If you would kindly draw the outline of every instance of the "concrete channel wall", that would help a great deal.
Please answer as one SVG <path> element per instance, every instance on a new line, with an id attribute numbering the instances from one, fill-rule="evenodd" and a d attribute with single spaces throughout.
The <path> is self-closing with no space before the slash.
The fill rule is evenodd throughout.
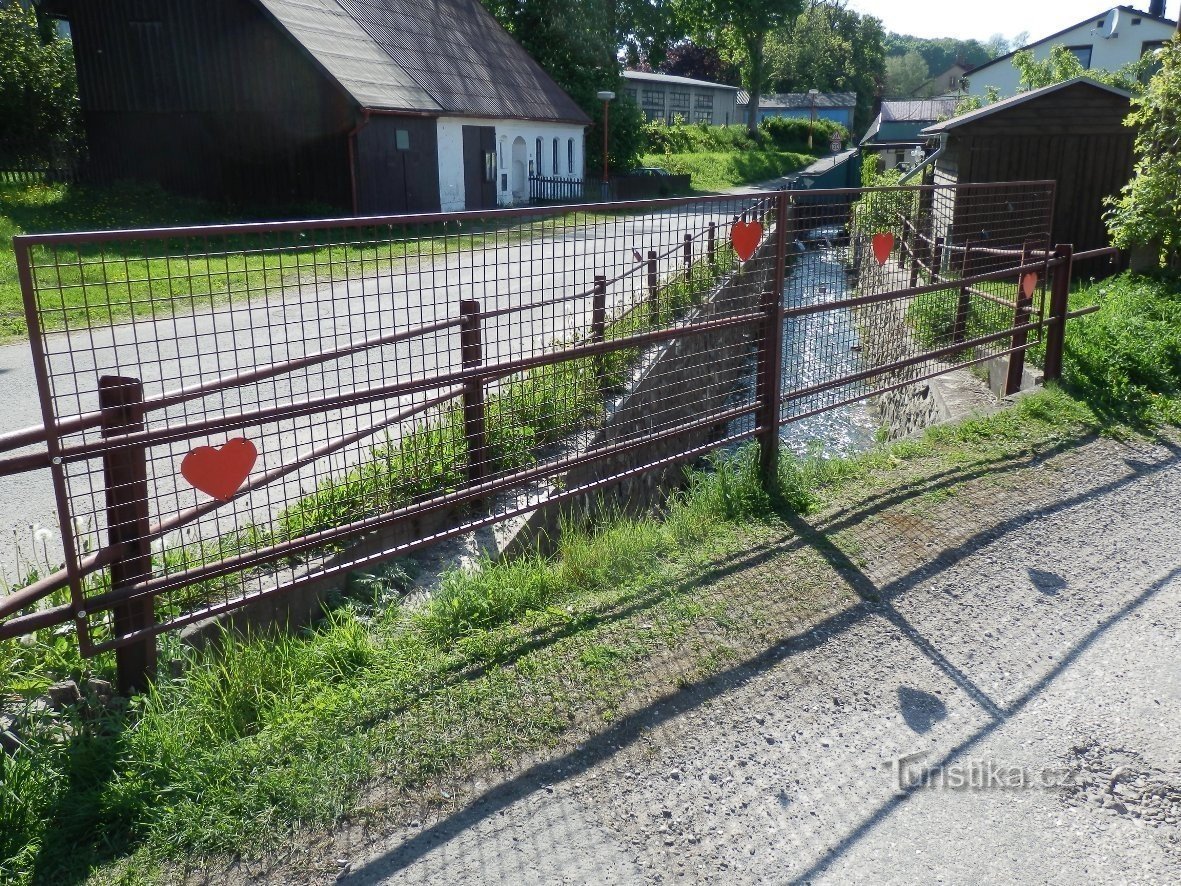
<path id="1" fill-rule="evenodd" d="M 734 327 L 712 333 L 675 339 L 644 354 L 624 394 L 608 405 L 607 415 L 599 428 L 561 447 L 565 456 L 642 437 L 646 433 L 688 422 L 724 408 L 738 389 L 740 377 L 751 368 L 754 328 Z M 546 489 L 571 489 L 709 442 L 726 426 L 703 428 L 575 468 L 531 489 L 501 497 L 492 507 L 536 501 L 538 508 L 496 527 L 424 551 L 431 573 L 454 567 L 477 556 L 503 557 L 531 549 L 547 549 L 556 538 L 563 514 L 591 513 L 609 506 L 639 512 L 660 504 L 682 482 L 684 464 L 675 464 L 641 474 L 576 498 L 546 505 Z M 216 641 L 224 627 L 236 631 L 301 627 L 319 619 L 325 601 L 345 585 L 340 576 L 313 581 L 291 591 L 274 594 L 233 611 L 191 625 L 180 634 L 185 642 L 199 646 Z M 715 287 L 687 319 L 701 321 L 757 310 L 773 272 L 774 241 L 769 237 L 746 263 Z M 402 521 L 364 539 L 316 569 L 328 568 L 456 527 L 464 515 L 453 509 Z M 306 575 L 298 569 L 281 572 L 275 585 L 299 581 Z M 671 401 L 671 390 L 681 395 Z"/>

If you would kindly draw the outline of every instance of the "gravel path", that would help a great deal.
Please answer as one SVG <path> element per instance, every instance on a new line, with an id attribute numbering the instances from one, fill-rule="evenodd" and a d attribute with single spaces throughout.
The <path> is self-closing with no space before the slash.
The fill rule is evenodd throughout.
<path id="1" fill-rule="evenodd" d="M 364 845 L 337 846 L 344 883 L 988 883 L 1181 883 L 1181 650 L 1177 619 L 1181 596 L 1181 447 L 1097 440 L 1028 462 L 959 466 L 945 478 L 916 477 L 795 527 L 830 566 L 833 585 L 852 602 L 831 608 L 804 632 L 781 624 L 775 642 L 750 642 L 725 671 L 703 682 L 686 678 L 568 754 L 460 791 L 467 805 Z M 736 588 L 763 585 L 793 593 L 791 554 L 785 550 L 726 580 Z"/>

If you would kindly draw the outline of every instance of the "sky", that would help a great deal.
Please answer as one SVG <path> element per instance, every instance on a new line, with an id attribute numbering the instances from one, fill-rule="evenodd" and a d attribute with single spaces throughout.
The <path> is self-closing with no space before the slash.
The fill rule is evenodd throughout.
<path id="1" fill-rule="evenodd" d="M 1148 0 L 1049 0 L 849 0 L 850 8 L 879 17 L 888 31 L 924 37 L 953 37 L 963 39 L 975 38 L 983 41 L 1000 32 L 1008 39 L 1026 30 L 1032 40 L 1048 36 L 1090 16 L 1119 5 L 1148 10 Z M 1166 16 L 1175 20 L 1181 0 L 1166 0 Z"/>

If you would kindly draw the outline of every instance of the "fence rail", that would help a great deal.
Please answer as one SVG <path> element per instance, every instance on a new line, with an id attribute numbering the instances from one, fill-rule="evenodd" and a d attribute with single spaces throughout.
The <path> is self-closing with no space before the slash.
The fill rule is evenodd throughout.
<path id="1" fill-rule="evenodd" d="M 534 203 L 565 203 L 581 201 L 584 197 L 584 183 L 581 178 L 531 175 L 529 179 L 530 191 L 530 200 Z"/>
<path id="2" fill-rule="evenodd" d="M 1047 249 L 1054 191 L 1048 182 L 808 192 L 806 205 L 789 192 L 595 205 L 595 213 L 565 208 L 17 237 L 15 244 L 43 424 L 0 435 L 0 476 L 48 468 L 62 534 L 63 568 L 0 600 L 0 638 L 72 623 L 84 655 L 115 649 L 122 684 L 138 686 L 151 676 L 155 635 L 535 510 L 581 501 L 593 490 L 633 495 L 640 478 L 751 437 L 760 440 L 764 470 L 774 470 L 783 430 L 968 364 L 1008 355 L 1012 365 L 1045 336 L 1047 377 L 1060 372 L 1066 293 L 1074 260 L 1068 247 Z"/>

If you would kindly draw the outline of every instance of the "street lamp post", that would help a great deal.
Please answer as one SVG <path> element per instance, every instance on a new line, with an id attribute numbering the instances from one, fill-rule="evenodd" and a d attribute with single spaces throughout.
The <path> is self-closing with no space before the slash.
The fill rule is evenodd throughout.
<path id="1" fill-rule="evenodd" d="M 813 135 L 816 113 L 816 102 L 819 91 L 814 88 L 808 91 L 810 103 L 810 110 L 809 133 L 808 145 L 809 151 L 813 150 Z"/>
<path id="2" fill-rule="evenodd" d="M 603 137 L 602 158 L 603 164 L 601 188 L 602 199 L 608 199 L 610 190 L 609 179 L 609 157 L 608 153 L 609 139 L 609 102 L 615 98 L 615 92 L 603 90 L 597 93 L 597 98 L 603 102 Z"/>

